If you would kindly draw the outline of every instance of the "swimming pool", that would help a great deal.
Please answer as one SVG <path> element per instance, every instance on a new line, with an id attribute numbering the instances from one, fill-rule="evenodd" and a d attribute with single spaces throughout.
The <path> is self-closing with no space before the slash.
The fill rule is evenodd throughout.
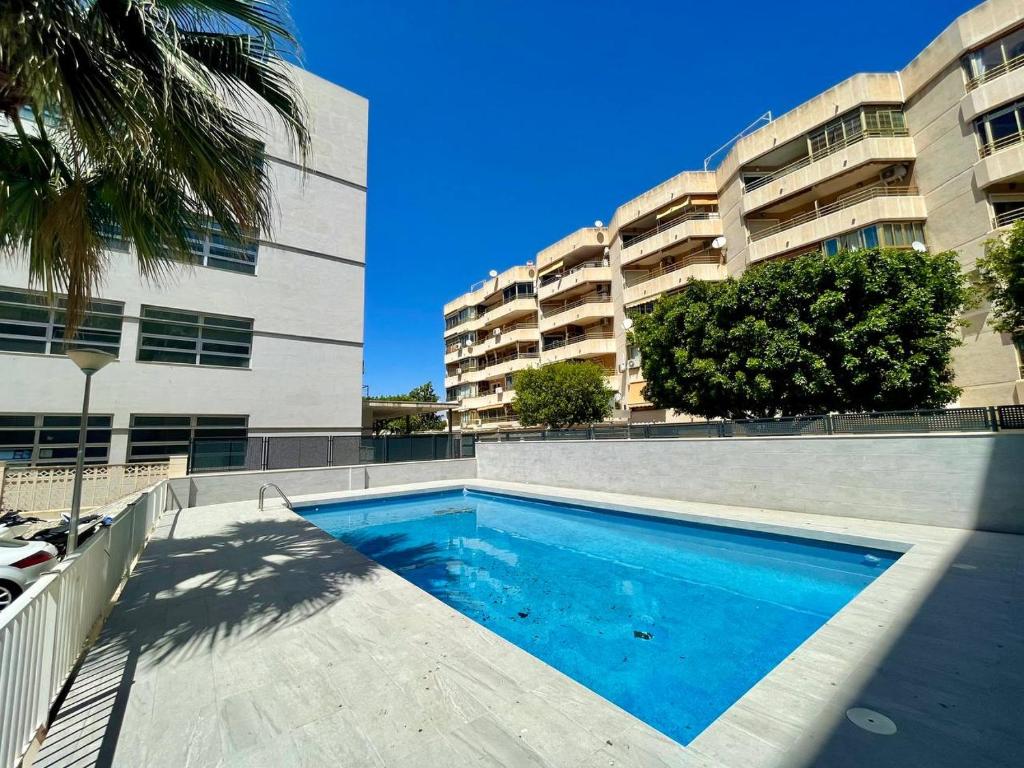
<path id="1" fill-rule="evenodd" d="M 897 552 L 726 528 L 475 491 L 459 490 L 306 507 L 296 510 L 314 524 L 684 745 L 697 735 L 899 557 Z"/>

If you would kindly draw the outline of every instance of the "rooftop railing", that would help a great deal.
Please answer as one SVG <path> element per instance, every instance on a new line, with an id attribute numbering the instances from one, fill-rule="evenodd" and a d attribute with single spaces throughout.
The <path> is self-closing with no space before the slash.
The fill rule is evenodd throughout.
<path id="1" fill-rule="evenodd" d="M 1024 55 L 1020 55 L 1001 64 L 993 67 L 967 81 L 966 88 L 968 92 L 977 88 L 987 82 L 1002 76 L 1019 68 L 1024 66 Z"/>
<path id="2" fill-rule="evenodd" d="M 687 221 L 696 220 L 702 220 L 719 219 L 720 215 L 718 211 L 692 211 L 658 224 L 655 228 L 635 235 L 623 235 L 623 248 L 628 248 L 640 242 L 670 229 Z"/>
<path id="3" fill-rule="evenodd" d="M 549 318 L 565 312 L 574 309 L 590 304 L 602 304 L 609 303 L 613 300 L 610 295 L 589 295 L 572 302 L 554 308 L 546 309 L 542 308 L 542 313 L 545 318 Z"/>
<path id="4" fill-rule="evenodd" d="M 865 188 L 831 203 L 780 222 L 774 225 L 750 234 L 748 239 L 752 242 L 757 241 L 799 225 L 822 218 L 838 211 L 851 207 L 867 200 L 882 197 L 892 197 L 915 196 L 919 194 L 918 189 L 912 186 L 892 186 L 879 185 Z"/>
<path id="5" fill-rule="evenodd" d="M 868 138 L 886 138 L 905 137 L 909 136 L 909 131 L 905 129 L 871 129 L 862 131 L 803 157 L 766 175 L 757 178 L 744 185 L 744 193 L 751 192 L 776 180 L 808 166 L 817 161 L 841 151 Z"/>
<path id="6" fill-rule="evenodd" d="M 704 249 L 695 253 L 684 256 L 673 264 L 660 266 L 646 272 L 632 272 L 624 277 L 624 286 L 629 288 L 685 268 L 699 264 L 717 264 L 721 262 L 720 252 L 709 249 Z"/>

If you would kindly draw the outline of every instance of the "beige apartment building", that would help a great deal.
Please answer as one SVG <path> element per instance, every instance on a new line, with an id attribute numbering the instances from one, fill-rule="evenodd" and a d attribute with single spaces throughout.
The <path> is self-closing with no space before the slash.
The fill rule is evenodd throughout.
<path id="1" fill-rule="evenodd" d="M 567 359 L 595 359 L 604 367 L 635 423 L 681 419 L 644 401 L 642 360 L 627 344 L 626 318 L 649 311 L 656 297 L 683 289 L 689 279 L 714 280 L 736 275 L 763 261 L 807 253 L 879 246 L 956 250 L 966 271 L 972 270 L 987 241 L 1024 216 L 1024 0 L 989 0 L 959 17 L 900 72 L 856 75 L 735 141 L 715 168 L 681 173 L 618 207 L 608 226 L 583 229 L 539 252 L 536 258 L 536 303 L 540 356 L 528 364 Z M 968 313 L 954 362 L 963 406 L 1024 402 L 1021 352 L 1009 336 L 991 331 L 986 307 Z M 469 293 L 445 307 L 446 322 L 481 297 Z M 445 331 L 448 343 L 464 328 L 455 324 Z M 464 424 L 482 426 L 492 423 L 469 416 Z"/>

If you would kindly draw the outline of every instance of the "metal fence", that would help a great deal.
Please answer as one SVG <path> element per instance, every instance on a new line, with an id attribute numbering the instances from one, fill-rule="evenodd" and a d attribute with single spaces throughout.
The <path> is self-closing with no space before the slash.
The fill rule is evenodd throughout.
<path id="1" fill-rule="evenodd" d="M 192 442 L 189 453 L 189 473 L 237 471 L 257 471 L 411 461 L 421 461 L 471 457 L 475 455 L 473 438 L 454 435 L 450 438 L 447 434 L 423 434 L 400 436 L 331 435 L 315 436 L 256 436 L 237 438 L 200 438 Z"/>
<path id="2" fill-rule="evenodd" d="M 530 429 L 481 433 L 475 438 L 481 442 L 608 439 L 710 438 L 835 435 L 914 433 L 948 433 L 991 432 L 1024 428 L 1024 405 L 859 413 L 853 414 L 829 414 L 763 419 L 725 420 L 682 423 L 637 425 L 597 425 L 592 427 L 557 430 Z"/>
<path id="3" fill-rule="evenodd" d="M 161 483 L 126 506 L 115 518 L 113 525 L 92 536 L 76 553 L 58 564 L 27 589 L 12 605 L 0 613 L 0 713 L 0 766 L 15 766 L 39 729 L 47 723 L 49 711 L 84 651 L 87 638 L 104 614 L 121 580 L 127 576 L 165 505 L 167 489 L 166 483 Z"/>
<path id="4" fill-rule="evenodd" d="M 238 438 L 201 438 L 192 442 L 189 454 L 189 472 L 257 471 L 411 461 L 423 461 L 474 457 L 476 442 L 603 439 L 711 438 L 916 433 L 956 433 L 1024 429 L 1024 405 L 818 415 L 763 419 L 728 420 L 644 425 L 603 424 L 590 427 L 556 430 L 538 428 L 459 434 L 424 434 L 400 436 L 335 435 L 309 436 L 258 436 Z"/>

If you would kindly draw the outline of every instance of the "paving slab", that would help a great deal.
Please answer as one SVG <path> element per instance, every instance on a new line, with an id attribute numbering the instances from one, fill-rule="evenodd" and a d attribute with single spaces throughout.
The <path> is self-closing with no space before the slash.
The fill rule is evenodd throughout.
<path id="1" fill-rule="evenodd" d="M 685 748 L 596 694 L 462 615 L 281 506 L 259 511 L 254 501 L 166 512 L 62 704 L 34 764 L 45 768 L 103 766 L 353 766 L 426 768 L 444 766 L 755 768 L 766 766 L 1024 766 L 1020 709 L 1024 686 L 1024 537 L 762 509 L 672 501 L 490 481 L 452 481 L 306 497 L 297 504 L 467 486 L 630 510 L 694 521 L 875 545 L 896 545 L 907 553 Z M 885 737 L 858 729 L 844 715 L 850 705 L 874 708 L 896 721 L 897 734 Z"/>

